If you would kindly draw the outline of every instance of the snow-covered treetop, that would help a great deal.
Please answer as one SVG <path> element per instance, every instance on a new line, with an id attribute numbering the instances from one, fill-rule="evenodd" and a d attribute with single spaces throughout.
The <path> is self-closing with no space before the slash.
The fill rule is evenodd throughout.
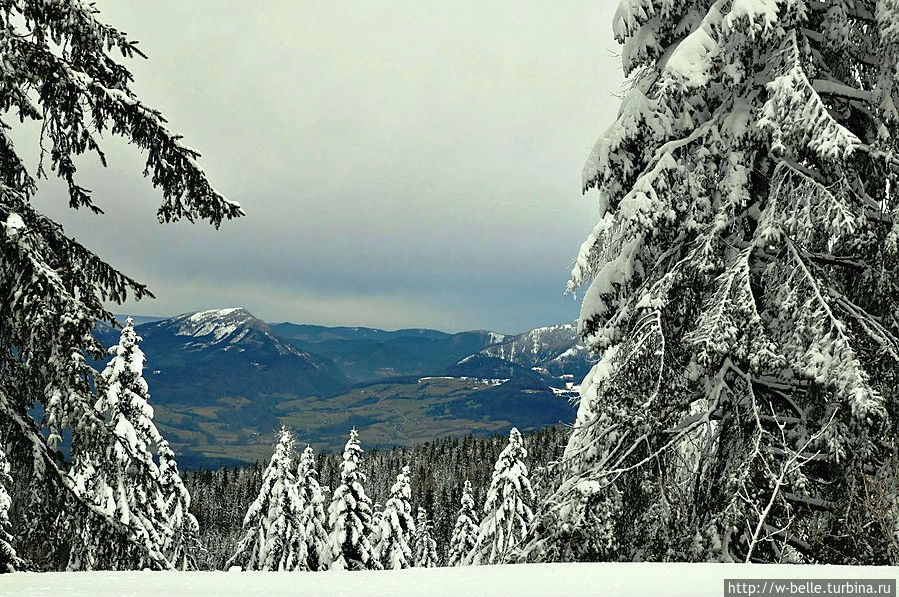
<path id="1" fill-rule="evenodd" d="M 463 510 L 474 510 L 474 502 L 472 486 L 470 480 L 466 479 L 463 488 L 463 493 L 460 502 Z"/>
<path id="2" fill-rule="evenodd" d="M 495 465 L 495 471 L 499 471 L 509 467 L 510 463 L 523 461 L 527 456 L 527 450 L 523 444 L 523 439 L 520 432 L 517 428 L 513 427 L 510 431 L 508 444 L 501 453 Z M 525 476 L 527 473 L 527 469 L 525 466 L 523 469 Z"/>
<path id="3" fill-rule="evenodd" d="M 115 432 L 125 444 L 129 457 L 133 459 L 135 454 L 144 454 L 151 445 L 154 449 L 162 443 L 162 438 L 153 422 L 154 411 L 149 402 L 148 384 L 143 377 L 145 356 L 139 346 L 142 339 L 135 331 L 132 318 L 128 317 L 122 330 L 118 344 L 108 350 L 113 356 L 102 373 L 96 409 L 115 421 Z"/>
<path id="4" fill-rule="evenodd" d="M 411 500 L 410 471 L 409 466 L 403 466 L 401 473 L 397 475 L 395 484 L 391 488 L 391 497 L 406 500 Z"/>
<path id="5" fill-rule="evenodd" d="M 363 451 L 360 444 L 358 432 L 355 427 L 350 430 L 350 435 L 343 452 L 343 462 L 341 470 L 341 476 L 353 474 L 358 474 L 364 479 L 362 473 L 357 471 L 358 460 L 362 457 Z"/>
<path id="6" fill-rule="evenodd" d="M 286 508 L 290 505 L 280 503 L 281 498 L 279 494 L 286 491 L 292 494 L 295 481 L 293 470 L 294 447 L 295 441 L 292 433 L 287 428 L 282 426 L 270 461 L 263 474 L 259 496 L 249 507 L 244 520 L 244 526 L 252 527 L 260 517 L 264 518 L 269 516 L 270 511 L 280 513 L 282 508 Z"/>
<path id="7" fill-rule="evenodd" d="M 314 450 L 308 444 L 301 454 L 299 466 L 299 477 L 304 478 L 310 475 L 317 475 L 315 468 L 315 457 Z"/>
<path id="8" fill-rule="evenodd" d="M 522 499 L 530 501 L 535 496 L 528 477 L 528 469 L 524 461 L 527 456 L 527 451 L 523 444 L 522 437 L 519 431 L 514 426 L 510 432 L 509 442 L 503 450 L 497 460 L 484 506 L 484 511 L 492 516 L 499 510 L 511 508 L 516 514 L 522 516 L 526 524 L 530 522 L 531 510 L 527 505 L 522 503 Z"/>

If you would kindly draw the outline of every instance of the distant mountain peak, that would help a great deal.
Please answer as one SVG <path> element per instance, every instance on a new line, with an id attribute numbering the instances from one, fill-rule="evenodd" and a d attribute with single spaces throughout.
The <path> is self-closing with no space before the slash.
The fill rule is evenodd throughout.
<path id="1" fill-rule="evenodd" d="M 176 335 L 183 336 L 207 336 L 212 335 L 219 340 L 232 333 L 241 326 L 257 319 L 243 307 L 231 307 L 220 309 L 212 309 L 183 314 L 173 317 L 170 322 L 178 328 Z"/>
<path id="2" fill-rule="evenodd" d="M 509 337 L 501 343 L 490 346 L 482 350 L 480 354 L 508 361 L 526 367 L 556 375 L 572 372 L 576 376 L 586 372 L 584 368 L 588 368 L 590 353 L 578 336 L 576 322 L 567 322 L 558 324 L 536 328 L 518 335 Z"/>
<path id="3" fill-rule="evenodd" d="M 191 344 L 192 348 L 199 348 L 216 345 L 234 345 L 251 336 L 260 334 L 268 338 L 278 352 L 283 354 L 291 352 L 301 355 L 302 353 L 282 343 L 273 333 L 269 325 L 257 318 L 244 307 L 231 307 L 227 308 L 210 309 L 175 316 L 166 322 L 174 331 L 174 335 L 193 338 L 198 341 Z"/>

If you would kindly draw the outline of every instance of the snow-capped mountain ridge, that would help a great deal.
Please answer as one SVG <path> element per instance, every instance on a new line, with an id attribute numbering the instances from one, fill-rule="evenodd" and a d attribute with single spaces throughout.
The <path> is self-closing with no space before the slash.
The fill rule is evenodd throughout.
<path id="1" fill-rule="evenodd" d="M 479 354 L 500 359 L 557 376 L 565 374 L 577 377 L 586 374 L 592 359 L 588 349 L 578 336 L 576 322 L 539 327 L 518 335 L 509 337 L 504 341 L 484 349 Z"/>
<path id="2" fill-rule="evenodd" d="M 156 401 L 163 404 L 174 403 L 204 404 L 225 396 L 252 396 L 291 393 L 295 395 L 321 394 L 348 382 L 331 361 L 291 345 L 274 334 L 270 326 L 242 307 L 229 307 L 182 314 L 169 319 L 149 322 L 136 327 L 143 339 L 142 348 L 147 356 L 147 366 L 153 372 L 150 384 Z M 118 331 L 105 326 L 97 328 L 106 345 L 117 337 Z"/>
<path id="3" fill-rule="evenodd" d="M 167 325 L 173 328 L 176 336 L 196 338 L 196 342 L 189 342 L 186 346 L 194 351 L 221 345 L 223 350 L 228 350 L 243 342 L 249 342 L 267 344 L 281 355 L 291 354 L 309 360 L 309 354 L 282 341 L 272 330 L 268 324 L 257 318 L 244 307 L 228 307 L 230 308 L 211 309 L 178 315 L 166 321 Z"/>
<path id="4" fill-rule="evenodd" d="M 160 420 L 179 449 L 194 450 L 193 458 L 212 462 L 226 454 L 251 461 L 259 456 L 247 438 L 276 428 L 285 419 L 308 422 L 307 431 L 325 445 L 343 445 L 345 429 L 333 425 L 333 420 L 349 420 L 386 443 L 415 437 L 423 441 L 460 430 L 483 433 L 493 430 L 514 411 L 516 424 L 529 429 L 573 420 L 575 410 L 568 404 L 587 366 L 572 324 L 548 326 L 515 336 L 480 329 L 452 334 L 428 328 L 388 331 L 357 327 L 331 327 L 289 323 L 267 324 L 243 307 L 233 307 L 206 309 L 136 326 L 147 359 L 145 373 Z M 101 323 L 96 332 L 104 345 L 112 345 L 121 332 Z M 397 415 L 412 402 L 421 419 Z M 492 351 L 521 360 L 524 365 L 484 353 Z"/>

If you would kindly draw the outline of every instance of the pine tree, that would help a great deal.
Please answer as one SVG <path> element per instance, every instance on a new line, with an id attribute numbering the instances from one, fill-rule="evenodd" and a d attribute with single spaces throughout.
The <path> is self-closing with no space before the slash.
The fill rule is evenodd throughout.
<path id="1" fill-rule="evenodd" d="M 12 545 L 13 538 L 11 534 L 9 513 L 12 504 L 9 491 L 12 486 L 12 479 L 10 475 L 10 467 L 1 442 L 0 445 L 0 574 L 11 572 L 21 569 L 23 563 L 16 553 Z"/>
<path id="2" fill-rule="evenodd" d="M 516 428 L 512 428 L 508 444 L 499 457 L 495 465 L 484 506 L 484 517 L 479 528 L 476 545 L 465 562 L 476 564 L 495 564 L 510 561 L 515 549 L 529 532 L 533 516 L 530 504 L 534 499 L 534 494 L 528 478 L 528 470 L 523 461 L 527 456 L 527 451 L 522 444 L 521 434 Z"/>
<path id="3" fill-rule="evenodd" d="M 240 564 L 245 570 L 282 571 L 307 570 L 306 528 L 304 522 L 304 507 L 294 474 L 294 441 L 292 433 L 282 426 L 271 461 L 263 474 L 259 495 L 249 508 L 244 519 L 245 534 L 232 557 L 226 564 L 226 568 Z"/>
<path id="4" fill-rule="evenodd" d="M 369 539 L 372 533 L 371 521 L 372 517 L 371 502 L 364 490 L 365 475 L 358 468 L 363 451 L 359 443 L 358 432 L 353 428 L 344 449 L 340 472 L 340 484 L 334 492 L 329 509 L 329 524 L 331 528 L 329 541 L 333 558 L 332 569 L 351 570 L 378 569 L 380 565 L 374 555 Z"/>
<path id="5" fill-rule="evenodd" d="M 115 466 L 114 453 L 127 449 L 94 408 L 98 375 L 87 357 L 99 360 L 104 353 L 92 335 L 97 321 L 115 322 L 103 303 L 122 303 L 129 294 L 138 299 L 151 295 L 145 286 L 119 272 L 64 233 L 60 225 L 36 210 L 31 201 L 38 189 L 37 180 L 51 170 L 67 184 L 70 207 L 102 211 L 77 176 L 75 157 L 90 151 L 106 163 L 98 140 L 103 133 L 117 134 L 147 152 L 145 172 L 164 197 L 158 215 L 160 221 L 205 219 L 214 224 L 243 214 L 239 206 L 215 192 L 197 162 L 198 153 L 184 144 L 158 111 L 142 102 L 131 89 L 132 75 L 112 54 L 127 58 L 143 55 L 126 34 L 100 21 L 96 7 L 78 0 L 62 0 L 50 3 L 33 0 L 10 0 L 0 8 L 5 79 L 0 92 L 0 102 L 9 118 L 0 122 L 0 417 L 9 427 L 7 455 L 16 478 L 31 490 L 23 493 L 31 524 L 15 532 L 35 539 L 28 543 L 47 550 L 46 567 L 59 568 L 67 566 L 68 546 L 80 540 L 77 536 L 62 537 L 64 532 L 81 533 L 89 517 L 135 547 L 156 567 L 170 567 L 163 553 L 147 547 L 146 535 L 166 535 L 165 520 L 119 519 L 65 473 L 84 454 L 101 455 L 103 469 Z M 30 172 L 7 132 L 18 126 L 22 134 L 39 129 L 43 158 L 36 172 Z M 71 439 L 72 462 L 67 462 L 57 448 L 64 436 Z"/>
<path id="6" fill-rule="evenodd" d="M 436 542 L 432 535 L 432 526 L 428 518 L 427 512 L 423 507 L 418 508 L 417 522 L 414 534 L 415 562 L 415 567 L 426 568 L 437 567 L 438 561 L 436 550 Z"/>
<path id="7" fill-rule="evenodd" d="M 464 564 L 467 557 L 475 547 L 479 530 L 477 514 L 474 500 L 472 496 L 472 487 L 470 481 L 466 480 L 464 485 L 461 504 L 451 538 L 448 563 L 449 566 L 459 566 Z"/>
<path id="8" fill-rule="evenodd" d="M 381 515 L 380 525 L 377 530 L 378 540 L 375 546 L 375 557 L 386 569 L 400 569 L 412 566 L 414 562 L 413 552 L 409 543 L 416 531 L 416 525 L 411 513 L 412 509 L 410 502 L 411 492 L 408 466 L 404 466 L 391 489 L 389 498 Z"/>
<path id="9" fill-rule="evenodd" d="M 532 557 L 563 560 L 658 559 L 888 563 L 883 538 L 896 521 L 876 519 L 863 498 L 872 474 L 896 453 L 899 364 L 899 327 L 894 316 L 899 301 L 897 203 L 899 8 L 894 2 L 702 2 L 690 0 L 624 0 L 612 26 L 623 49 L 623 66 L 629 82 L 616 120 L 596 144 L 584 170 L 584 189 L 598 188 L 601 220 L 580 249 L 568 290 L 586 284 L 578 331 L 602 359 L 584 379 L 577 421 L 563 463 L 565 479 L 540 517 L 540 539 L 528 547 Z"/>
<path id="10" fill-rule="evenodd" d="M 318 482 L 315 464 L 315 456 L 311 446 L 307 446 L 301 456 L 297 478 L 299 486 L 298 490 L 304 506 L 303 519 L 306 535 L 307 569 L 313 571 L 327 570 L 330 566 L 331 560 L 331 553 L 327 528 L 327 521 L 324 509 L 324 495 Z"/>

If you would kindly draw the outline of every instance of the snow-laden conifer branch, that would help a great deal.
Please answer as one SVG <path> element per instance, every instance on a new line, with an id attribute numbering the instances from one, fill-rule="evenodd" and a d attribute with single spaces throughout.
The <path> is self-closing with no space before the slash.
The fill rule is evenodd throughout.
<path id="1" fill-rule="evenodd" d="M 9 459 L 15 471 L 32 471 L 33 485 L 51 489 L 46 497 L 32 491 L 35 521 L 63 539 L 68 532 L 74 545 L 84 539 L 98 541 L 95 553 L 51 548 L 46 563 L 47 567 L 134 566 L 170 567 L 170 556 L 186 566 L 181 546 L 190 541 L 189 497 L 181 485 L 172 455 L 161 453 L 159 467 L 141 451 L 151 443 L 161 450 L 168 445 L 152 433 L 148 407 L 113 415 L 97 411 L 97 393 L 105 383 L 87 361 L 104 357 L 92 334 L 98 320 L 114 321 L 103 302 L 123 302 L 127 296 L 151 296 L 145 286 L 125 276 L 64 234 L 60 226 L 30 206 L 45 157 L 69 187 L 70 205 L 98 210 L 89 191 L 76 180 L 75 156 L 92 151 L 105 161 L 99 138 L 105 130 L 119 134 L 147 151 L 147 172 L 163 193 L 160 219 L 203 218 L 215 224 L 241 214 L 240 207 L 215 191 L 196 161 L 199 154 L 182 143 L 159 112 L 144 105 L 130 89 L 131 73 L 109 55 L 115 49 L 125 58 L 142 54 L 125 34 L 99 21 L 96 7 L 77 0 L 46 2 L 15 0 L 0 5 L 0 45 L 4 60 L 4 85 L 0 93 L 0 106 L 10 117 L 0 123 L 0 293 L 0 387 L 3 405 L 0 417 L 14 422 Z M 36 177 L 29 172 L 12 142 L 13 119 L 40 121 L 42 157 Z M 63 436 L 71 434 L 71 463 L 54 449 Z M 152 509 L 132 511 L 135 504 L 153 502 Z M 126 475 L 119 470 L 125 460 L 134 465 Z M 150 441 L 131 441 L 145 432 Z M 40 422 L 30 420 L 33 412 L 42 413 Z M 143 411 L 142 420 L 128 418 Z"/>
<path id="2" fill-rule="evenodd" d="M 738 560 L 813 559 L 822 555 L 882 563 L 890 554 L 869 529 L 836 514 L 863 500 L 858 489 L 896 453 L 899 320 L 894 315 L 899 298 L 899 234 L 895 232 L 898 124 L 895 66 L 899 53 L 898 8 L 866 0 L 829 10 L 805 4 L 753 1 L 623 0 L 613 22 L 630 82 L 615 122 L 600 136 L 584 168 L 584 188 L 598 190 L 601 217 L 575 259 L 569 290 L 586 284 L 578 332 L 603 357 L 583 381 L 578 416 L 560 468 L 564 478 L 537 518 L 542 533 L 524 549 L 528 559 L 669 558 Z M 788 466 L 772 506 L 767 482 L 793 454 L 802 461 L 802 475 Z"/>

